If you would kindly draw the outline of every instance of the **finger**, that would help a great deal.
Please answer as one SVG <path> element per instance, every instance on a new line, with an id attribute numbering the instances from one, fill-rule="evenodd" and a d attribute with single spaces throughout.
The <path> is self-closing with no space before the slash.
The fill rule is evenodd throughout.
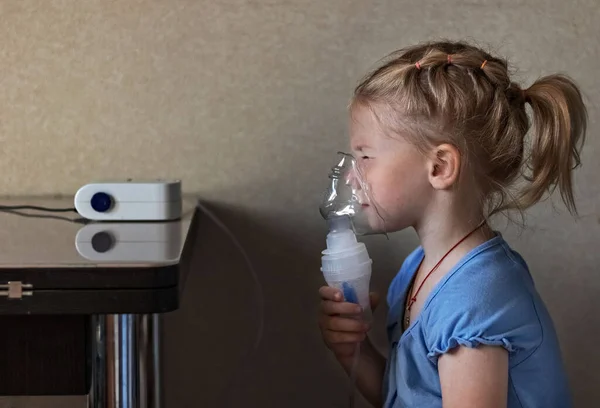
<path id="1" fill-rule="evenodd" d="M 325 334 L 325 339 L 326 337 L 328 343 L 333 345 L 346 344 L 353 344 L 364 341 L 366 337 L 366 333 L 358 333 L 340 332 L 327 330 Z"/>
<path id="2" fill-rule="evenodd" d="M 380 302 L 380 296 L 378 293 L 372 292 L 369 294 L 371 309 L 374 311 L 376 309 Z"/>
<path id="3" fill-rule="evenodd" d="M 324 300 L 337 301 L 341 301 L 344 299 L 340 290 L 336 288 L 327 286 L 322 286 L 319 290 L 320 297 Z"/>
<path id="4" fill-rule="evenodd" d="M 328 315 L 347 315 L 351 316 L 356 315 L 360 315 L 362 312 L 362 308 L 358 305 L 353 303 L 345 302 L 336 302 L 327 300 L 321 301 L 321 310 L 323 314 Z"/>
<path id="5" fill-rule="evenodd" d="M 339 317 L 335 317 L 327 319 L 323 322 L 325 330 L 344 332 L 357 333 L 363 333 L 369 331 L 369 325 L 365 322 L 355 319 Z"/>

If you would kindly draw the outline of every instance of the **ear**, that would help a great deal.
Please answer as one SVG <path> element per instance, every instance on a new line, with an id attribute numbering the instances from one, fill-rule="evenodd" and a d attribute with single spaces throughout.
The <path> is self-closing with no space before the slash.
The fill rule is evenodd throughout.
<path id="1" fill-rule="evenodd" d="M 461 158 L 459 150 L 455 146 L 446 143 L 435 147 L 428 161 L 428 175 L 429 181 L 433 188 L 439 190 L 444 190 L 451 189 L 457 182 L 460 174 L 461 162 Z"/>

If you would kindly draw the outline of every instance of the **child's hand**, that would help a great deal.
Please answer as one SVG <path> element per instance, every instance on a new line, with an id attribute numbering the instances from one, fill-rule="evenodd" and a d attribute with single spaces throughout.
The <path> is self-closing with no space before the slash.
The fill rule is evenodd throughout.
<path id="1" fill-rule="evenodd" d="M 362 310 L 360 306 L 354 303 L 344 302 L 342 294 L 340 290 L 328 286 L 324 286 L 319 289 L 321 300 L 319 316 L 319 324 L 323 338 L 327 346 L 338 358 L 349 357 L 354 354 L 356 344 L 365 340 L 370 326 L 361 320 Z M 378 303 L 378 298 L 375 294 L 371 294 L 371 309 L 374 310 Z"/>

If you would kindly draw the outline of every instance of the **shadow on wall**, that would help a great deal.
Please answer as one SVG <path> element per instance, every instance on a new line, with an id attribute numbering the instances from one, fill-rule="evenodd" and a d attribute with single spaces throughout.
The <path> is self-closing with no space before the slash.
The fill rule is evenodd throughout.
<path id="1" fill-rule="evenodd" d="M 575 302 L 579 305 L 577 313 L 567 316 L 559 310 L 551 310 L 552 316 L 563 316 L 557 324 L 562 351 L 569 375 L 571 388 L 573 392 L 575 407 L 596 407 L 600 398 L 600 373 L 597 369 L 600 365 L 600 348 L 598 344 L 597 330 L 600 326 L 600 295 L 600 286 L 598 282 L 590 282 L 589 288 L 584 291 L 581 290 L 581 284 L 566 282 L 560 292 L 563 293 L 561 301 L 567 303 Z"/>
<path id="2" fill-rule="evenodd" d="M 264 332 L 257 352 L 244 361 L 245 356 L 252 350 L 259 326 L 255 284 L 242 256 L 229 239 L 211 220 L 205 217 L 198 230 L 198 241 L 181 309 L 165 317 L 164 370 L 167 407 L 289 407 L 344 407 L 347 399 L 348 387 L 345 375 L 322 343 L 316 320 L 319 300 L 317 290 L 322 283 L 319 253 L 323 244 L 307 237 L 302 243 L 290 241 L 283 225 L 267 215 L 251 214 L 235 206 L 207 205 L 233 232 L 250 257 L 261 283 L 264 306 Z"/>
<path id="3" fill-rule="evenodd" d="M 527 214 L 528 227 L 524 230 L 510 226 L 510 230 L 505 235 L 507 239 L 524 257 L 528 263 L 537 288 L 547 305 L 556 327 L 569 377 L 575 407 L 596 407 L 600 398 L 600 372 L 596 369 L 600 364 L 600 352 L 598 346 L 598 327 L 600 327 L 600 305 L 599 252 L 588 249 L 592 244 L 597 243 L 600 236 L 600 223 L 594 223 L 587 214 L 574 223 L 572 217 L 549 207 L 541 207 L 538 214 Z M 589 213 L 583 204 L 582 214 Z"/>
<path id="4" fill-rule="evenodd" d="M 251 258 L 262 285 L 264 305 L 264 333 L 258 351 L 242 365 L 256 338 L 258 323 L 255 284 L 241 255 L 229 239 L 213 222 L 206 218 L 198 232 L 198 242 L 181 309 L 165 318 L 165 379 L 168 407 L 290 407 L 346 407 L 348 384 L 345 375 L 322 343 L 316 320 L 319 299 L 316 291 L 323 283 L 319 267 L 326 231 L 309 226 L 301 225 L 303 219 L 287 219 L 284 224 L 275 214 L 244 209 L 240 206 L 211 204 L 211 208 L 234 233 Z M 592 381 L 571 381 L 576 406 L 590 406 L 591 402 L 600 399 L 600 391 L 594 384 L 599 380 L 596 368 L 600 363 L 595 337 L 590 335 L 589 328 L 600 326 L 600 315 L 592 313 L 600 309 L 600 297 L 586 296 L 588 300 L 579 315 L 568 318 L 553 306 L 571 379 L 587 378 Z M 370 254 L 378 263 L 371 286 L 383 294 L 392 276 L 411 246 L 392 241 L 390 245 L 376 241 L 384 238 L 368 237 Z M 380 307 L 376 314 L 374 338 L 377 345 L 385 346 L 384 325 L 385 307 Z M 581 282 L 569 285 L 567 280 L 562 293 L 575 293 L 581 289 Z M 407 247 L 394 253 L 389 249 L 394 247 Z M 307 231 L 303 236 L 292 231 Z M 362 400 L 358 407 L 368 407 Z"/>

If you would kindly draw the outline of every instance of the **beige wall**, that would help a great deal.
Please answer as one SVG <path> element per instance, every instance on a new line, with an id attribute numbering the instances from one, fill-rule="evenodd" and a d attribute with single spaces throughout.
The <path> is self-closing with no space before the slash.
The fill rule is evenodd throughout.
<path id="1" fill-rule="evenodd" d="M 598 110 L 600 99 L 600 7 L 597 0 L 533 0 L 425 1 L 305 0 L 164 0 L 0 0 L 0 140 L 2 149 L 0 191 L 10 195 L 73 193 L 80 185 L 97 179 L 153 177 L 181 177 L 187 191 L 199 193 L 214 204 L 248 247 L 264 286 L 266 309 L 265 336 L 259 353 L 238 379 L 236 406 L 344 407 L 345 379 L 321 345 L 314 319 L 317 303 L 319 251 L 324 244 L 324 227 L 316 208 L 334 152 L 345 147 L 346 103 L 357 78 L 379 58 L 392 49 L 418 41 L 441 37 L 478 39 L 512 58 L 526 86 L 538 75 L 565 70 L 581 84 L 589 102 L 591 125 L 582 168 L 577 174 L 578 197 L 582 218 L 574 222 L 559 205 L 555 212 L 549 202 L 533 209 L 528 219 L 531 228 L 520 234 L 513 227 L 502 231 L 528 260 L 539 288 L 556 319 L 578 406 L 595 406 L 600 398 L 599 380 L 600 292 L 600 165 L 595 158 L 600 152 Z M 206 255 L 192 277 L 183 309 L 167 318 L 167 392 L 171 407 L 223 406 L 214 399 L 253 338 L 252 286 L 241 261 L 226 255 L 227 241 L 217 233 L 198 253 Z M 376 265 L 373 287 L 382 292 L 405 256 L 417 244 L 412 232 L 404 232 L 387 242 L 381 238 L 368 239 Z M 384 345 L 381 329 L 375 332 L 379 344 Z"/>

